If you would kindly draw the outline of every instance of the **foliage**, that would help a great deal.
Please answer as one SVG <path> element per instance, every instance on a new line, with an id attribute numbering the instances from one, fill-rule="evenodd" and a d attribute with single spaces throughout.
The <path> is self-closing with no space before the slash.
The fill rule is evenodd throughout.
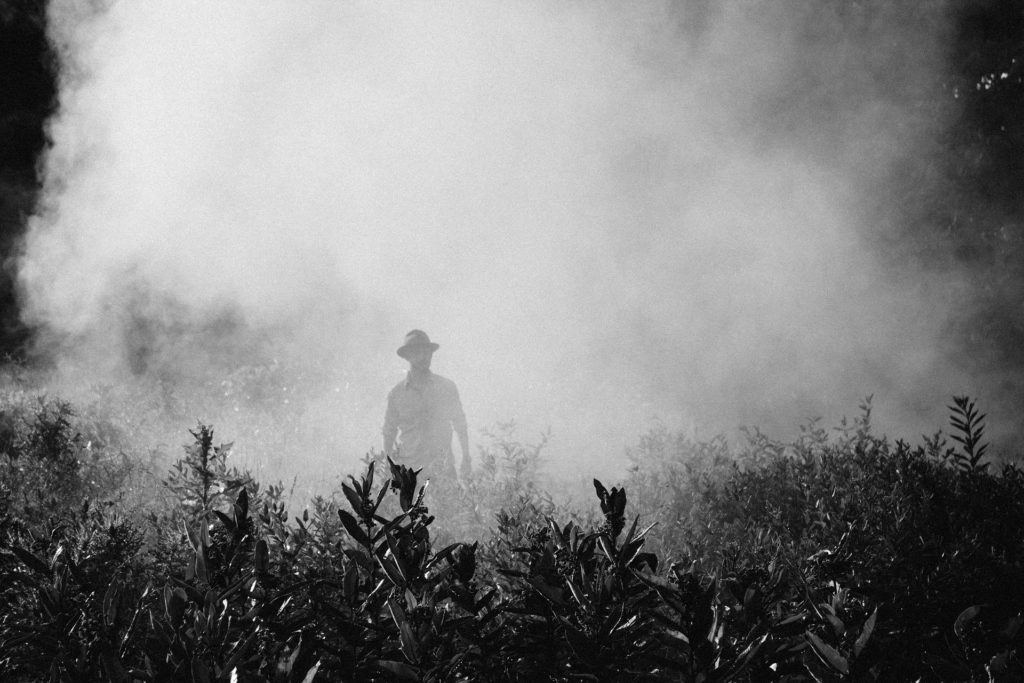
<path id="1" fill-rule="evenodd" d="M 65 511 L 75 510 L 90 500 L 108 498 L 125 491 L 139 475 L 145 464 L 125 453 L 117 442 L 105 442 L 97 436 L 105 428 L 102 423 L 81 421 L 69 403 L 44 399 L 32 400 L 20 395 L 5 396 L 0 409 L 0 533 L 12 527 L 24 529 L 59 516 Z"/>
<path id="2" fill-rule="evenodd" d="M 184 458 L 175 462 L 165 482 L 165 486 L 180 504 L 180 508 L 189 522 L 194 523 L 198 520 L 212 518 L 216 511 L 246 486 L 251 489 L 255 483 L 247 473 L 239 473 L 236 468 L 228 468 L 227 462 L 232 444 L 213 445 L 214 432 L 212 428 L 200 424 L 197 431 L 190 431 L 195 443 L 185 447 L 186 453 Z"/>
<path id="3" fill-rule="evenodd" d="M 21 517 L 29 508 L 9 508 L 0 566 L 0 672 L 6 680 L 505 681 L 541 680 L 672 681 L 1014 680 L 1020 677 L 1024 479 L 1016 467 L 989 473 L 980 415 L 971 400 L 957 398 L 952 413 L 958 451 L 951 454 L 940 434 L 915 448 L 871 434 L 869 401 L 859 418 L 832 433 L 811 422 L 792 443 L 776 442 L 754 429 L 736 450 L 720 438 L 704 444 L 656 429 L 630 453 L 631 469 L 624 488 L 594 481 L 595 511 L 564 516 L 544 491 L 539 447 L 522 446 L 508 430 L 459 497 L 434 503 L 421 471 L 369 457 L 364 471 L 292 518 L 277 486 L 264 490 L 246 473 L 227 466 L 230 445 L 214 446 L 213 430 L 202 424 L 165 479 L 167 510 L 138 516 L 122 506 L 88 504 L 82 492 L 68 494 L 78 506 L 52 507 L 52 518 L 34 523 Z M 75 450 L 68 409 L 54 408 L 15 424 L 11 463 Z M 493 524 L 473 537 L 449 538 L 470 529 L 459 521 L 440 528 L 435 518 L 470 502 Z M 68 481 L 87 490 L 88 478 Z"/>
<path id="4" fill-rule="evenodd" d="M 684 559 L 726 576 L 765 578 L 765 566 L 784 569 L 778 580 L 768 581 L 775 604 L 802 604 L 804 618 L 820 625 L 810 632 L 840 655 L 836 658 L 809 636 L 808 643 L 824 662 L 850 664 L 846 651 L 863 658 L 856 671 L 883 672 L 888 680 L 972 680 L 986 680 L 984 670 L 996 658 L 1008 661 L 1020 642 L 1012 626 L 1024 603 L 1021 589 L 1024 511 L 1019 469 L 1008 465 L 999 476 L 988 473 L 979 413 L 971 400 L 958 397 L 951 409 L 954 438 L 963 450 L 947 449 L 941 433 L 915 448 L 871 434 L 869 400 L 853 424 L 842 423 L 833 436 L 815 422 L 803 427 L 799 438 L 791 443 L 776 442 L 756 431 L 748 433 L 748 443 L 733 456 L 704 466 L 697 477 L 671 479 L 694 455 L 693 443 L 677 439 L 679 450 L 647 448 L 661 457 L 638 460 L 627 484 L 670 481 L 682 493 L 651 513 L 650 521 L 674 523 Z M 1000 606 L 984 635 L 1002 645 L 964 650 L 951 628 L 963 610 L 979 604 Z M 856 641 L 876 609 L 871 647 L 857 653 Z M 849 616 L 835 619 L 840 606 Z M 864 626 L 850 629 L 851 620 Z"/>
<path id="5" fill-rule="evenodd" d="M 983 422 L 986 416 L 979 414 L 974 402 L 967 396 L 954 397 L 954 405 L 949 407 L 951 414 L 950 422 L 958 433 L 950 437 L 962 446 L 963 454 L 950 450 L 950 456 L 959 468 L 971 472 L 987 469 L 989 463 L 981 461 L 989 446 L 983 442 L 984 427 Z"/>

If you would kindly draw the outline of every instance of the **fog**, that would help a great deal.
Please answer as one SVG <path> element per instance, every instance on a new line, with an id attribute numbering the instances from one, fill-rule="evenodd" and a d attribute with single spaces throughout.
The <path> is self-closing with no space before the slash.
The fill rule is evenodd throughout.
<path id="1" fill-rule="evenodd" d="M 379 447 L 385 395 L 405 370 L 395 351 L 408 329 L 421 328 L 441 345 L 433 369 L 458 383 L 475 445 L 487 441 L 478 431 L 514 419 L 526 440 L 550 428 L 549 463 L 559 471 L 615 471 L 624 449 L 657 421 L 704 437 L 751 423 L 781 434 L 812 416 L 854 415 L 860 398 L 873 394 L 879 428 L 914 437 L 943 425 L 948 395 L 973 388 L 946 368 L 942 335 L 954 281 L 886 273 L 873 242 L 879 199 L 868 191 L 895 161 L 940 135 L 947 113 L 915 111 L 909 89 L 942 69 L 942 22 L 908 21 L 898 6 L 868 22 L 843 3 L 759 2 L 540 3 L 80 2 L 57 0 L 52 5 L 53 41 L 61 56 L 60 98 L 44 168 L 44 194 L 18 266 L 27 320 L 38 329 L 38 353 L 53 360 L 53 386 L 142 383 L 179 396 L 223 395 L 223 401 L 179 402 L 168 418 L 182 434 L 199 419 L 213 422 L 224 439 L 238 438 L 239 457 L 262 473 L 320 480 L 351 468 L 368 448 Z M 268 451 L 250 421 L 272 415 L 291 431 Z"/>

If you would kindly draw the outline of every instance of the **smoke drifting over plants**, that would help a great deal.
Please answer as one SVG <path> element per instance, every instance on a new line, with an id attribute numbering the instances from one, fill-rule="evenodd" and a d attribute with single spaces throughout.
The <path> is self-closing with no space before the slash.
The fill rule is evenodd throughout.
<path id="1" fill-rule="evenodd" d="M 150 378 L 181 387 L 236 380 L 254 367 L 279 381 L 299 429 L 314 423 L 340 437 L 318 465 L 343 452 L 349 463 L 378 441 L 385 394 L 404 369 L 394 351 L 407 329 L 422 328 L 442 345 L 434 369 L 458 382 L 473 429 L 513 418 L 531 430 L 551 426 L 553 457 L 615 459 L 653 417 L 708 433 L 742 424 L 791 425 L 812 415 L 853 414 L 860 398 L 873 393 L 880 422 L 912 433 L 942 425 L 944 396 L 978 389 L 946 370 L 941 337 L 955 284 L 935 277 L 889 278 L 874 245 L 880 198 L 872 193 L 897 161 L 928 146 L 950 112 L 916 110 L 915 91 L 943 70 L 941 12 L 919 22 L 905 10 L 877 8 L 870 21 L 846 3 L 494 3 L 176 2 L 53 3 L 53 39 L 62 57 L 60 101 L 45 167 L 45 198 L 30 228 L 20 272 L 29 318 L 63 374 L 103 381 Z M 216 421 L 230 439 L 230 416 L 195 415 Z M 916 412 L 921 396 L 932 413 Z"/>

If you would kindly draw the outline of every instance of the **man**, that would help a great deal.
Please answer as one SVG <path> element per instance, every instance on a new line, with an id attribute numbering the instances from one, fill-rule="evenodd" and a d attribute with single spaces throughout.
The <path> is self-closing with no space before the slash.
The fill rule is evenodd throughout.
<path id="1" fill-rule="evenodd" d="M 422 467 L 426 476 L 436 475 L 442 481 L 455 479 L 452 445 L 453 429 L 458 438 L 462 457 L 460 471 L 461 478 L 465 478 L 471 471 L 466 420 L 456 386 L 452 381 L 431 372 L 430 368 L 433 354 L 439 347 L 422 330 L 412 330 L 406 336 L 403 344 L 397 351 L 398 355 L 409 362 L 410 368 L 405 379 L 389 391 L 383 433 L 385 455 L 395 456 L 396 437 L 398 441 L 398 455 L 412 467 Z"/>

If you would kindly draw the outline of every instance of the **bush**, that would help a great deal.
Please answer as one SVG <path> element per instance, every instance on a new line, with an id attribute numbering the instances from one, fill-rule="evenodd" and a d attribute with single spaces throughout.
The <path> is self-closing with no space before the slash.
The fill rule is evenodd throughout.
<path id="1" fill-rule="evenodd" d="M 984 457 L 983 418 L 969 399 L 955 399 L 952 449 L 939 434 L 918 448 L 871 434 L 869 402 L 857 419 L 831 433 L 811 422 L 792 443 L 777 442 L 753 429 L 735 450 L 723 438 L 702 444 L 659 428 L 632 450 L 625 488 L 593 482 L 598 504 L 591 511 L 560 509 L 542 487 L 542 444 L 523 445 L 510 429 L 500 432 L 468 486 L 434 501 L 420 471 L 370 455 L 364 471 L 292 518 L 278 486 L 264 489 L 248 474 L 229 467 L 230 444 L 215 446 L 212 429 L 202 425 L 164 480 L 164 506 L 140 515 L 112 502 L 93 504 L 88 474 L 100 461 L 82 460 L 73 411 L 59 406 L 8 423 L 8 467 L 31 461 L 64 465 L 9 474 L 34 487 L 21 507 L 8 504 L 0 569 L 0 671 L 6 680 L 180 680 L 553 681 L 1016 680 L 1020 678 L 1024 477 L 1013 465 L 996 472 Z M 52 501 L 45 486 L 67 486 Z M 46 479 L 58 471 L 69 475 L 65 483 Z"/>
<path id="2" fill-rule="evenodd" d="M 856 623 L 864 623 L 877 607 L 872 647 L 863 653 L 874 669 L 895 680 L 987 680 L 986 667 L 1013 669 L 1012 654 L 1020 644 L 1017 625 L 1024 601 L 1021 553 L 1024 548 L 1024 491 L 1019 470 L 1009 465 L 998 475 L 987 473 L 979 415 L 969 399 L 957 398 L 951 410 L 955 441 L 963 446 L 962 453 L 945 447 L 941 434 L 916 448 L 871 434 L 869 401 L 853 424 L 842 423 L 833 436 L 812 422 L 793 443 L 775 442 L 755 430 L 735 456 L 719 442 L 697 445 L 659 433 L 647 441 L 628 482 L 647 492 L 656 481 L 663 505 L 652 509 L 649 517 L 670 527 L 672 544 L 684 559 L 722 575 L 765 577 L 765 566 L 786 568 L 773 593 L 787 602 L 803 603 L 804 616 L 820 623 L 820 634 L 840 640 L 857 637 L 857 630 L 848 628 L 849 621 L 821 608 L 842 596 L 841 604 Z M 967 643 L 953 627 L 962 611 L 988 604 L 987 646 Z"/>

